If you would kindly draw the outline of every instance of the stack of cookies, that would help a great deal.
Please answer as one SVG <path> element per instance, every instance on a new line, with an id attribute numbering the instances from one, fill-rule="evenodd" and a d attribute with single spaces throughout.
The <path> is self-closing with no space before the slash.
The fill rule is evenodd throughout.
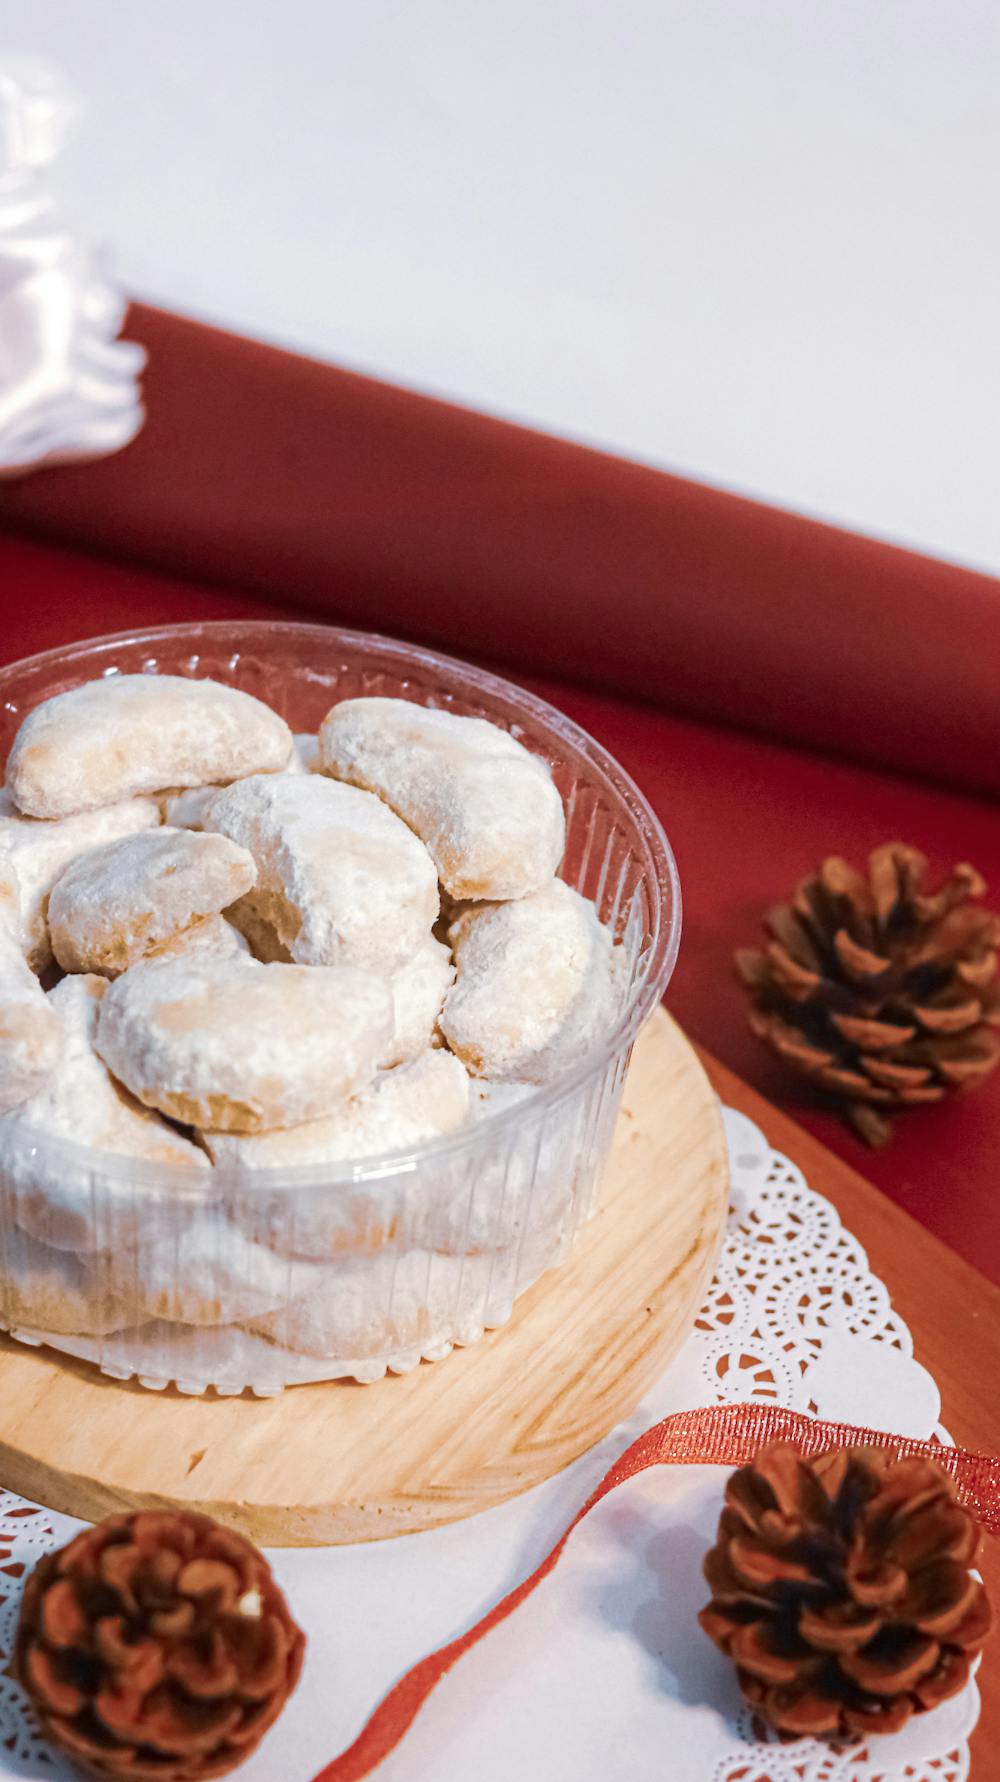
<path id="1" fill-rule="evenodd" d="M 145 1330 L 151 1354 L 181 1333 L 226 1333 L 212 1352 L 238 1386 L 242 1351 L 260 1343 L 315 1360 L 318 1372 L 370 1378 L 439 1354 L 508 1316 L 515 1294 L 566 1252 L 592 1180 L 580 1160 L 595 1143 L 576 1101 L 550 1094 L 617 1024 L 627 987 L 624 955 L 589 903 L 556 876 L 565 845 L 565 810 L 548 766 L 495 724 L 395 698 L 351 698 L 333 706 L 316 736 L 298 736 L 260 699 L 211 679 L 116 674 L 46 700 L 23 721 L 10 754 L 0 814 L 0 1184 L 7 1237 L 3 1320 L 19 1333 L 104 1340 L 113 1332 Z M 468 1131 L 487 1120 L 498 1137 L 469 1160 Z"/>

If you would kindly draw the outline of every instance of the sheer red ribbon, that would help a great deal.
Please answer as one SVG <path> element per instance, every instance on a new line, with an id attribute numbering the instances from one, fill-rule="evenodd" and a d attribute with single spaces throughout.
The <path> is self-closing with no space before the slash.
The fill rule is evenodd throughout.
<path id="1" fill-rule="evenodd" d="M 357 1739 L 313 1778 L 313 1782 L 360 1782 L 398 1745 L 430 1693 L 462 1655 L 514 1612 L 555 1567 L 575 1527 L 609 1492 L 652 1465 L 745 1464 L 769 1441 L 786 1440 L 808 1458 L 834 1447 L 869 1445 L 889 1450 L 897 1458 L 919 1456 L 932 1459 L 954 1478 L 959 1498 L 991 1534 L 1000 1535 L 1000 1458 L 848 1425 L 819 1420 L 779 1407 L 751 1403 L 678 1412 L 645 1432 L 614 1463 L 538 1567 L 461 1636 L 423 1658 L 397 1682 L 373 1712 Z"/>

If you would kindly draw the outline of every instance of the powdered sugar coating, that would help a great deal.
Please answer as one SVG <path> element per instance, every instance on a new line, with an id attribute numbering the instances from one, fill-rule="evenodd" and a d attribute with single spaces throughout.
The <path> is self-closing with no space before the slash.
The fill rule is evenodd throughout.
<path id="1" fill-rule="evenodd" d="M 389 1052 L 382 1062 L 384 1068 L 388 1069 L 415 1059 L 431 1045 L 445 997 L 456 977 L 449 947 L 431 937 L 410 962 L 396 973 L 390 981 L 395 1013 L 395 1031 Z"/>
<path id="2" fill-rule="evenodd" d="M 38 1140 L 54 1138 L 146 1163 L 204 1174 L 207 1160 L 197 1147 L 132 1097 L 112 1076 L 93 1048 L 100 1006 L 109 985 L 104 978 L 88 974 L 64 978 L 49 994 L 48 1001 L 60 1020 L 64 1038 L 60 1063 L 37 1094 L 0 1122 L 0 1171 L 6 1183 L 16 1223 L 44 1243 L 85 1253 L 128 1240 L 143 1220 L 142 1197 L 128 1183 L 115 1190 L 106 1185 L 101 1196 L 105 1211 L 102 1229 L 96 1228 L 90 1171 L 52 1153 Z"/>
<path id="3" fill-rule="evenodd" d="M 326 968 L 257 963 L 248 959 L 177 958 L 140 962 L 111 984 L 101 1010 L 96 1047 L 110 1068 L 140 1100 L 185 1123 L 225 1131 L 264 1131 L 321 1117 L 371 1081 L 392 1034 L 393 1010 L 385 980 L 352 967 Z"/>
<path id="4" fill-rule="evenodd" d="M 86 1263 L 68 1251 L 52 1249 L 22 1232 L 14 1230 L 5 1235 L 3 1282 L 0 1286 L 0 1302 L 4 1323 L 16 1330 L 67 1335 L 77 1334 L 102 1335 L 123 1328 L 128 1322 L 128 1312 L 119 1300 L 101 1289 Z"/>
<path id="5" fill-rule="evenodd" d="M 224 836 L 167 827 L 119 839 L 92 850 L 69 865 L 56 881 L 49 898 L 48 917 L 51 944 L 58 963 L 68 972 L 99 972 L 109 976 L 116 975 L 205 916 L 216 915 L 249 890 L 257 878 L 253 856 Z"/>
<path id="6" fill-rule="evenodd" d="M 439 908 L 437 877 L 427 849 L 396 816 L 372 794 L 315 775 L 254 776 L 228 788 L 214 799 L 206 823 L 249 850 L 257 863 L 258 884 L 241 906 L 272 924 L 278 938 L 297 963 L 316 965 L 354 964 L 376 971 L 394 971 L 412 959 L 427 939 Z"/>
<path id="7" fill-rule="evenodd" d="M 515 1297 L 551 1266 L 565 1257 L 565 1242 L 558 1226 L 532 1232 L 528 1238 L 499 1253 L 479 1256 L 446 1254 L 418 1247 L 401 1252 L 389 1249 L 373 1256 L 349 1257 L 325 1265 L 298 1265 L 313 1271 L 309 1289 L 278 1310 L 247 1320 L 247 1328 L 297 1353 L 335 1358 L 358 1379 L 375 1379 L 384 1372 L 384 1361 L 368 1371 L 366 1361 L 394 1353 L 393 1367 L 400 1371 L 417 1364 L 424 1352 L 479 1340 L 485 1327 L 501 1326 L 510 1317 Z M 382 1309 L 388 1302 L 393 1308 L 388 1318 Z"/>
<path id="8" fill-rule="evenodd" d="M 105 1265 L 112 1294 L 125 1294 L 142 1318 L 163 1318 L 176 1323 L 211 1326 L 245 1319 L 282 1305 L 297 1292 L 307 1291 L 315 1276 L 315 1265 L 290 1262 L 259 1243 L 217 1209 L 208 1209 L 185 1227 L 176 1230 L 169 1242 L 141 1241 L 133 1252 L 117 1251 Z"/>
<path id="9" fill-rule="evenodd" d="M 276 772 L 287 764 L 293 747 L 290 729 L 275 711 L 250 695 L 210 679 L 141 674 L 104 677 L 48 699 L 28 714 L 17 732 L 7 765 L 7 784 L 16 806 L 29 816 L 52 818 L 90 810 L 136 795 L 162 789 L 223 783 L 257 772 Z"/>
<path id="10" fill-rule="evenodd" d="M 197 921 L 151 951 L 146 957 L 160 959 L 198 956 L 225 959 L 240 957 L 248 958 L 252 956 L 250 946 L 244 935 L 222 915 L 212 915 Z"/>
<path id="11" fill-rule="evenodd" d="M 60 1061 L 63 1042 L 62 1024 L 57 1010 L 50 1004 L 24 957 L 21 947 L 20 894 L 16 871 L 9 855 L 0 855 L 0 1116 L 31 1098 L 42 1086 Z"/>
<path id="12" fill-rule="evenodd" d="M 23 816 L 14 806 L 7 790 L 0 790 L 0 850 L 12 859 L 20 887 L 21 943 L 31 967 L 41 973 L 52 960 L 46 915 L 47 898 L 54 883 L 70 862 L 92 849 L 114 839 L 159 827 L 160 817 L 156 802 L 150 798 L 129 799 L 97 810 L 48 821 Z"/>
<path id="13" fill-rule="evenodd" d="M 451 897 L 495 900 L 524 897 L 550 881 L 559 865 L 565 842 L 565 813 L 547 765 L 507 733 L 489 722 L 394 699 L 360 698 L 340 702 L 327 714 L 320 731 L 320 755 L 326 774 L 376 793 L 425 841 L 446 891 Z"/>
<path id="14" fill-rule="evenodd" d="M 373 1084 L 325 1118 L 290 1128 L 253 1135 L 205 1132 L 200 1136 L 216 1166 L 246 1170 L 303 1167 L 383 1155 L 417 1146 L 462 1125 L 469 1106 L 469 1078 L 460 1061 L 443 1049 L 429 1051 L 412 1063 L 381 1075 Z"/>
<path id="15" fill-rule="evenodd" d="M 592 904 L 559 880 L 544 890 L 518 901 L 464 911 L 449 929 L 458 973 L 439 1020 L 446 1041 L 473 1074 L 501 1081 L 548 1082 L 584 1051 L 615 1019 L 619 1003 L 617 963 L 609 932 L 601 924 Z"/>

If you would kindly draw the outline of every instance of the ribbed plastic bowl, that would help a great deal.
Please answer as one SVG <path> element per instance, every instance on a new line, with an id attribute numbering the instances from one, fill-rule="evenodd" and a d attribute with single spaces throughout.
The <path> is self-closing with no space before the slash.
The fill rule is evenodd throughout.
<path id="1" fill-rule="evenodd" d="M 635 785 L 611 756 L 560 712 L 506 681 L 446 657 L 373 635 L 305 624 L 249 622 L 181 626 L 92 640 L 0 669 L 4 759 L 23 716 L 42 700 L 98 676 L 142 672 L 215 678 L 265 699 L 298 731 L 315 731 L 333 702 L 358 695 L 388 695 L 491 720 L 549 762 L 565 803 L 568 835 L 561 875 L 594 903 L 625 951 L 627 991 L 617 1025 L 565 1075 L 497 1114 L 409 1152 L 327 1167 L 249 1174 L 154 1167 L 0 1124 L 0 1323 L 18 1337 L 91 1360 L 113 1378 L 137 1377 L 148 1387 L 270 1395 L 295 1382 L 348 1376 L 365 1382 L 436 1359 L 507 1320 L 518 1293 L 568 1256 L 577 1228 L 593 1209 L 615 1122 L 632 1042 L 669 981 L 679 945 L 680 895 L 675 864 L 661 826 Z"/>

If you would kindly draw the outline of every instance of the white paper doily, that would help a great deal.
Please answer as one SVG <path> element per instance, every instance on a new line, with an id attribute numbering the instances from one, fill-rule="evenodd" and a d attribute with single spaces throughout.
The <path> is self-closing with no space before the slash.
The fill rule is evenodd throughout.
<path id="1" fill-rule="evenodd" d="M 912 1340 L 862 1251 L 830 1205 L 742 1114 L 724 1110 L 732 1170 L 731 1210 L 724 1248 L 699 1324 L 675 1362 L 628 1423 L 556 1479 L 472 1520 L 399 1540 L 356 1547 L 274 1551 L 271 1561 L 310 1640 L 303 1684 L 262 1749 L 238 1773 L 243 1782 L 305 1782 L 353 1738 L 370 1710 L 403 1669 L 469 1624 L 537 1563 L 596 1480 L 636 1433 L 670 1412 L 700 1403 L 764 1398 L 828 1417 L 946 1443 L 936 1385 L 912 1356 Z M 785 1747 L 756 1741 L 729 1665 L 700 1632 L 693 1615 L 707 1596 L 699 1569 L 718 1517 L 723 1468 L 670 1468 L 648 1471 L 605 1500 L 575 1533 L 561 1566 L 523 1609 L 461 1663 L 422 1712 L 408 1738 L 379 1770 L 380 1782 L 495 1782 L 514 1774 L 556 1782 L 629 1776 L 629 1782 L 915 1782 L 963 1782 L 969 1773 L 968 1738 L 979 1712 L 976 1684 L 895 1735 L 837 1755 L 813 1740 Z M 2 1491 L 0 1498 L 0 1777 L 68 1778 L 73 1774 L 41 1742 L 6 1666 L 24 1571 L 81 1525 Z"/>

